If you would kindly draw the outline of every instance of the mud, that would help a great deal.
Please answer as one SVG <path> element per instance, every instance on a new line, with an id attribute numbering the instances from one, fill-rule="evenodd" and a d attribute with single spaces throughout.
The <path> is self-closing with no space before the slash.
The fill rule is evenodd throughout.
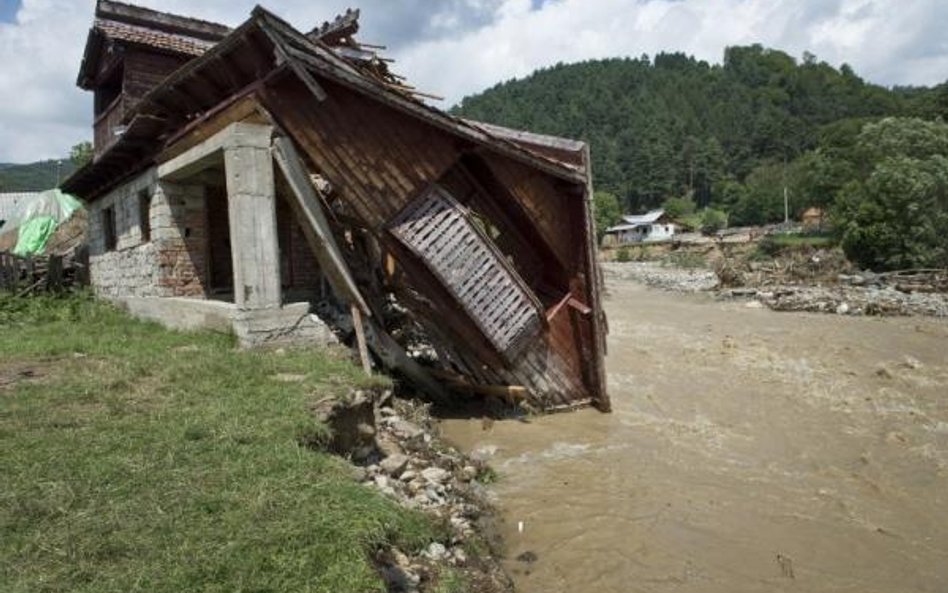
<path id="1" fill-rule="evenodd" d="M 492 488 L 506 517 L 507 567 L 521 592 L 636 592 L 851 591 L 866 592 L 948 591 L 948 322 L 929 318 L 863 318 L 749 309 L 742 303 L 713 301 L 708 295 L 680 295 L 649 289 L 613 276 L 607 301 L 611 332 L 607 369 L 615 413 L 607 416 L 591 410 L 515 422 L 446 421 L 442 428 L 446 436 L 470 451 L 491 452 L 501 478 Z"/>

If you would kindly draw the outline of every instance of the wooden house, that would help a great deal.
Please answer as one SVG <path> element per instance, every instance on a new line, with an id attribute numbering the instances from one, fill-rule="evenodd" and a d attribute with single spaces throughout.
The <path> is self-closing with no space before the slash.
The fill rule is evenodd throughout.
<path id="1" fill-rule="evenodd" d="M 658 242 L 671 240 L 677 231 L 677 227 L 663 209 L 656 209 L 641 215 L 623 215 L 621 223 L 607 229 L 606 236 L 610 244 L 623 244 L 649 242 Z"/>
<path id="2" fill-rule="evenodd" d="M 372 362 L 393 371 L 439 399 L 474 393 L 522 398 L 543 409 L 589 404 L 608 410 L 604 368 L 605 331 L 593 229 L 589 151 L 586 144 L 458 119 L 423 103 L 417 91 L 392 72 L 374 47 L 357 43 L 358 11 L 351 11 L 304 34 L 259 6 L 237 29 L 106 0 L 98 0 L 78 83 L 95 94 L 95 157 L 63 186 L 90 204 L 90 269 L 94 290 L 139 314 L 179 327 L 217 326 L 232 328 L 243 344 L 331 340 L 333 335 L 358 346 L 367 367 Z"/>

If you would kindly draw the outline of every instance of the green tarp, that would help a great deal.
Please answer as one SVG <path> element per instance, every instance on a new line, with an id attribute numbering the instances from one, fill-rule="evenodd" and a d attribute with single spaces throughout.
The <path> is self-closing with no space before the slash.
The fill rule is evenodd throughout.
<path id="1" fill-rule="evenodd" d="M 81 202 L 72 195 L 54 189 L 42 193 L 21 206 L 15 217 L 3 227 L 3 232 L 9 232 L 15 229 L 18 233 L 17 241 L 13 253 L 20 256 L 29 256 L 43 253 L 49 240 L 59 226 L 70 218 L 75 212 L 83 207 Z"/>

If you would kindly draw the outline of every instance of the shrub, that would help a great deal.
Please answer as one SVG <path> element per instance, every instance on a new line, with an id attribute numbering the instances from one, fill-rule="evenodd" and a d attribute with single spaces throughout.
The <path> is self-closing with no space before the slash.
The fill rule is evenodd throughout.
<path id="1" fill-rule="evenodd" d="M 702 213 L 701 218 L 701 232 L 708 235 L 713 234 L 727 226 L 727 214 L 723 211 L 710 208 L 706 208 Z"/>
<path id="2" fill-rule="evenodd" d="M 630 251 L 628 247 L 623 246 L 618 249 L 615 258 L 617 262 L 623 263 L 631 261 L 631 255 Z"/>

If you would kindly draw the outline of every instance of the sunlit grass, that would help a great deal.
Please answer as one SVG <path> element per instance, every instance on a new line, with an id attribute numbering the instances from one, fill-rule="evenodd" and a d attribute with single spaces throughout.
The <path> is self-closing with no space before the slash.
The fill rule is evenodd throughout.
<path id="1" fill-rule="evenodd" d="M 433 527 L 425 517 L 404 510 L 353 480 L 344 461 L 299 446 L 297 435 L 317 429 L 306 408 L 311 399 L 351 389 L 366 380 L 346 356 L 323 350 L 290 350 L 286 352 L 238 352 L 229 335 L 175 333 L 132 319 L 116 309 L 85 298 L 18 300 L 0 296 L 0 397 L 0 589 L 5 592 L 301 592 L 356 592 L 384 590 L 368 556 L 378 546 L 389 543 L 416 550 L 433 538 Z M 278 381 L 277 374 L 303 375 L 302 381 Z"/>

